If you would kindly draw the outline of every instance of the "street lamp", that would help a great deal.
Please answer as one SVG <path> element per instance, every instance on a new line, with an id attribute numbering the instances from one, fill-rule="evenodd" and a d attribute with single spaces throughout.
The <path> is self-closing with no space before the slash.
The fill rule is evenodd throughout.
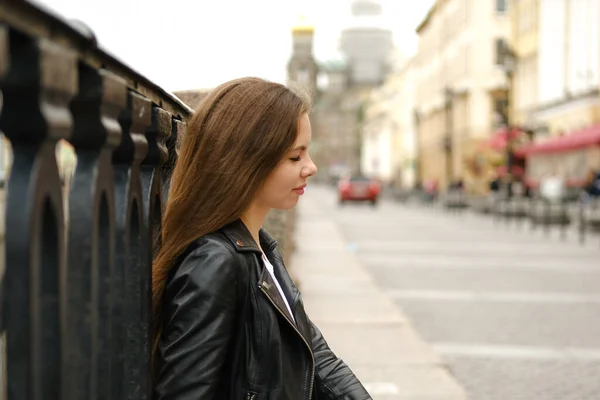
<path id="1" fill-rule="evenodd" d="M 452 152 L 453 148 L 452 131 L 452 127 L 453 123 L 452 118 L 452 105 L 454 94 L 452 90 L 448 87 L 444 87 L 444 91 L 445 113 L 445 128 L 444 149 L 446 153 L 446 165 L 447 181 L 447 185 L 451 184 L 453 177 L 453 161 Z"/>
<path id="2" fill-rule="evenodd" d="M 513 50 L 509 46 L 506 42 L 503 42 L 502 49 L 502 67 L 507 81 L 506 98 L 502 115 L 503 119 L 503 123 L 507 137 L 506 144 L 506 193 L 508 198 L 512 198 L 512 167 L 514 155 L 513 150 L 513 137 L 511 133 L 510 108 L 510 101 L 513 87 L 512 84 L 514 71 L 516 67 L 517 57 Z"/>
<path id="3" fill-rule="evenodd" d="M 415 144 L 416 150 L 416 155 L 417 161 L 415 165 L 415 181 L 418 186 L 422 185 L 422 170 L 421 163 L 423 162 L 422 147 L 421 142 L 422 138 L 421 127 L 421 115 L 416 107 L 413 111 L 413 115 L 414 129 L 416 133 L 416 140 Z"/>

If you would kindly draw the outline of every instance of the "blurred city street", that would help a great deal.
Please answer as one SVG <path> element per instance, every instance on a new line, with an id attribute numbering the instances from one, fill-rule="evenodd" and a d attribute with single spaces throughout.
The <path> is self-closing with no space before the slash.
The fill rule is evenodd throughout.
<path id="1" fill-rule="evenodd" d="M 562 243 L 557 235 L 546 238 L 541 232 L 519 231 L 494 224 L 493 219 L 467 214 L 461 216 L 418 205 L 404 205 L 385 198 L 375 209 L 367 204 L 338 205 L 335 189 L 311 185 L 301 200 L 298 213 L 297 249 L 292 268 L 300 283 L 308 313 L 323 331 L 331 346 L 370 388 L 375 399 L 461 399 L 456 382 L 466 390 L 468 398 L 480 400 L 533 399 L 597 399 L 600 392 L 600 301 L 600 270 L 597 238 L 583 247 L 572 239 Z"/>

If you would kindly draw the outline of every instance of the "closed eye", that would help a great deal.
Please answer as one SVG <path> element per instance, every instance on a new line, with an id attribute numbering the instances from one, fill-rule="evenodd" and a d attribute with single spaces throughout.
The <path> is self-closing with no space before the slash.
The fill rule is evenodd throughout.
<path id="1" fill-rule="evenodd" d="M 296 162 L 301 160 L 301 157 L 299 156 L 295 157 L 289 159 Z"/>

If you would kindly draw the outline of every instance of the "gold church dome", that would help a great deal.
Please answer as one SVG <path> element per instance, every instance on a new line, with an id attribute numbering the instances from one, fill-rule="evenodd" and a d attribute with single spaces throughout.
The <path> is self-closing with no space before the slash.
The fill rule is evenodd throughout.
<path id="1" fill-rule="evenodd" d="M 305 16 L 301 16 L 298 20 L 298 21 L 292 28 L 292 33 L 296 34 L 297 33 L 313 33 L 314 31 L 314 26 L 308 22 Z"/>

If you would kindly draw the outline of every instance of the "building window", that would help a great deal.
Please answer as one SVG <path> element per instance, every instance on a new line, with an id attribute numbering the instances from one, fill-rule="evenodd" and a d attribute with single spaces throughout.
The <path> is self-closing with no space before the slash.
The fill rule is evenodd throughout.
<path id="1" fill-rule="evenodd" d="M 507 1 L 505 0 L 495 0 L 496 6 L 496 12 L 499 13 L 505 13 L 507 8 Z"/>
<path id="2" fill-rule="evenodd" d="M 505 114 L 507 110 L 508 103 L 506 98 L 496 98 L 495 101 L 494 107 L 495 111 L 499 116 L 503 117 Z"/>
<path id="3" fill-rule="evenodd" d="M 494 112 L 492 124 L 492 129 L 498 129 L 504 126 L 507 117 L 506 114 L 508 111 L 508 103 L 507 99 L 503 98 L 494 98 Z"/>
<path id="4" fill-rule="evenodd" d="M 505 40 L 501 38 L 497 38 L 496 40 L 495 38 L 495 50 L 494 55 L 495 61 L 495 65 L 499 65 L 499 66 L 503 65 L 504 57 Z"/>

